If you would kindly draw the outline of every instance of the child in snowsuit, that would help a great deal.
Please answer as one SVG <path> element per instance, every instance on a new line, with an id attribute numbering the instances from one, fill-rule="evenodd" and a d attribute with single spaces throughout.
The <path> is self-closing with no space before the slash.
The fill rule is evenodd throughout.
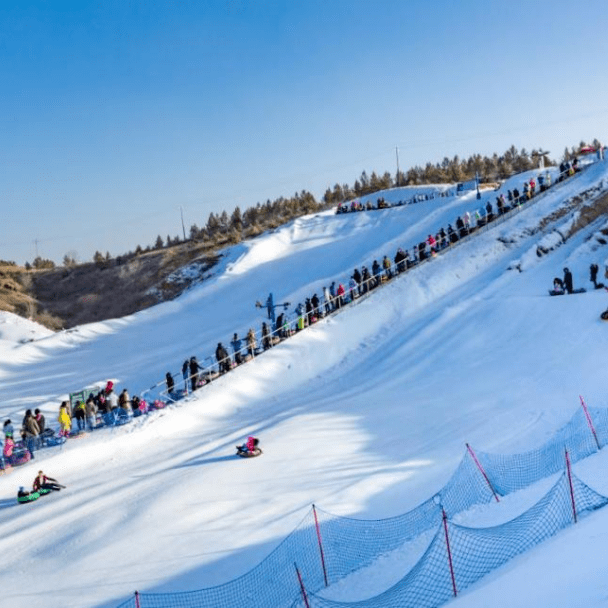
<path id="1" fill-rule="evenodd" d="M 15 446 L 15 443 L 13 439 L 12 435 L 6 435 L 3 450 L 3 456 L 6 464 L 11 466 L 13 459 L 13 454 Z"/>
<path id="2" fill-rule="evenodd" d="M 71 428 L 71 419 L 67 411 L 66 405 L 62 404 L 59 412 L 58 421 L 61 427 L 59 434 L 59 436 L 65 436 L 66 438 L 69 436 Z"/>
<path id="3" fill-rule="evenodd" d="M 244 444 L 240 446 L 236 446 L 237 450 L 237 453 L 246 454 L 252 453 L 257 449 L 260 440 L 250 435 L 247 440 Z"/>

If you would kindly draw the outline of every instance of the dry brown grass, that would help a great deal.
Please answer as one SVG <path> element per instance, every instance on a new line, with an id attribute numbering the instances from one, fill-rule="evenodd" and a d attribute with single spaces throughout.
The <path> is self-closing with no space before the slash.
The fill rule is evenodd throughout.
<path id="1" fill-rule="evenodd" d="M 80 324 L 125 316 L 153 305 L 161 301 L 174 298 L 189 286 L 187 280 L 177 285 L 165 280 L 172 272 L 197 258 L 206 270 L 216 263 L 217 257 L 207 244 L 186 243 L 166 249 L 142 253 L 119 264 L 115 258 L 104 265 L 89 263 L 69 268 L 61 267 L 50 270 L 28 270 L 18 266 L 0 267 L 0 309 L 31 318 L 52 329 L 69 328 Z"/>

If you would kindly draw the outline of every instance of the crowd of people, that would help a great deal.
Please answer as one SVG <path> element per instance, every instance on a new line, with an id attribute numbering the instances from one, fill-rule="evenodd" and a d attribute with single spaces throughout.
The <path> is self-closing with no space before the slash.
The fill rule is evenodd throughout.
<path id="1" fill-rule="evenodd" d="M 453 189 L 450 190 L 434 191 L 430 193 L 420 194 L 415 194 L 412 198 L 405 200 L 401 199 L 394 203 L 386 201 L 383 197 L 378 197 L 375 204 L 368 200 L 366 203 L 356 200 L 342 203 L 337 206 L 336 214 L 350 213 L 353 212 L 377 210 L 408 205 L 435 199 L 437 197 L 447 197 L 456 195 L 456 191 Z"/>
<path id="2" fill-rule="evenodd" d="M 120 393 L 115 392 L 113 381 L 108 381 L 103 389 L 90 391 L 86 400 L 80 399 L 62 401 L 59 406 L 56 421 L 56 427 L 50 426 L 40 409 L 27 409 L 16 435 L 15 426 L 9 418 L 3 422 L 3 438 L 0 464 L 2 469 L 23 464 L 35 458 L 35 453 L 40 449 L 62 445 L 69 438 L 104 427 L 119 426 L 150 411 L 163 408 L 166 404 L 158 399 L 151 405 L 135 394 L 132 398 L 125 387 Z"/>
<path id="3" fill-rule="evenodd" d="M 522 206 L 536 195 L 546 191 L 552 185 L 551 174 L 548 170 L 524 182 L 521 195 L 517 188 L 497 196 L 495 206 L 489 201 L 482 207 L 457 217 L 454 223 L 440 229 L 409 249 L 398 248 L 391 260 L 387 254 L 380 260 L 372 260 L 371 269 L 366 266 L 356 268 L 347 282 L 334 281 L 296 306 L 291 319 L 285 312 L 263 323 L 258 333 L 251 327 L 242 339 L 235 332 L 230 342 L 230 350 L 221 342 L 217 345 L 214 357 L 207 357 L 205 366 L 201 366 L 195 355 L 185 360 L 181 370 L 182 383 L 178 386 L 172 373 L 167 371 L 163 389 L 171 401 L 175 401 L 189 394 L 256 356 L 356 299 L 367 294 L 384 283 L 429 259 L 514 209 Z M 579 169 L 576 163 L 563 163 L 557 182 L 562 181 Z M 360 210 L 360 203 L 353 201 L 353 210 Z M 378 203 L 383 204 L 383 198 Z"/>
<path id="4" fill-rule="evenodd" d="M 468 211 L 456 218 L 454 227 L 449 224 L 409 249 L 398 248 L 391 261 L 387 254 L 380 260 L 373 260 L 370 271 L 366 265 L 355 268 L 347 283 L 333 281 L 322 288 L 321 297 L 316 293 L 297 305 L 291 320 L 285 312 L 262 323 L 260 332 L 250 328 L 243 339 L 234 332 L 228 348 L 219 342 L 209 364 L 202 366 L 194 355 L 184 361 L 181 368 L 181 382 L 177 382 L 171 372 L 167 372 L 163 384 L 165 393 L 173 402 L 189 394 L 321 319 L 340 310 L 343 306 L 367 294 L 382 284 L 435 256 L 499 217 L 532 199 L 538 191 L 543 192 L 551 186 L 551 176 L 548 171 L 524 183 L 521 195 L 517 189 L 509 190 L 506 198 L 502 193 L 496 198 L 496 214 L 490 201 L 472 214 Z M 19 431 L 20 438 L 16 440 L 14 426 L 10 419 L 4 420 L 4 439 L 0 464 L 4 468 L 21 464 L 35 458 L 35 452 L 41 448 L 63 444 L 69 437 L 99 428 L 123 424 L 153 409 L 160 409 L 167 404 L 159 398 L 151 404 L 138 396 L 131 397 L 125 387 L 119 394 L 109 380 L 103 389 L 90 392 L 86 400 L 62 401 L 57 416 L 58 430 L 50 427 L 39 409 L 26 410 Z M 556 279 L 555 288 L 572 293 L 572 274 L 565 269 L 564 280 Z M 561 164 L 558 182 L 578 171 L 577 162 Z M 591 280 L 597 288 L 597 265 L 591 265 Z"/>
<path id="5" fill-rule="evenodd" d="M 460 192 L 457 188 L 423 194 L 416 194 L 411 199 L 398 201 L 394 203 L 388 202 L 382 197 L 378 197 L 375 205 L 369 199 L 366 203 L 356 200 L 342 203 L 337 206 L 336 213 L 339 214 L 362 211 L 378 210 L 412 204 L 435 199 L 437 197 L 443 197 L 456 196 Z M 498 196 L 496 202 L 498 215 L 507 212 L 511 206 L 524 203 L 535 195 L 538 185 L 538 192 L 543 192 L 551 186 L 551 172 L 547 171 L 538 173 L 537 178 L 533 177 L 523 184 L 522 193 L 516 188 L 508 191 L 508 206 L 504 195 Z M 563 161 L 560 165 L 557 183 L 579 171 L 578 159 L 574 157 L 573 161 Z"/>

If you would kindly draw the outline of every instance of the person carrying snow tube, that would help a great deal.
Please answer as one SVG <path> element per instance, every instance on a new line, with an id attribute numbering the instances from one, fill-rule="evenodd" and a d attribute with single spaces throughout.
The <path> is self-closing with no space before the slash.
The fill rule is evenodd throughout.
<path id="1" fill-rule="evenodd" d="M 236 447 L 237 451 L 237 455 L 243 457 L 251 457 L 258 456 L 263 453 L 259 445 L 259 439 L 252 436 L 249 436 L 246 442 L 242 445 Z"/>
<path id="2" fill-rule="evenodd" d="M 51 491 L 61 491 L 59 490 L 66 487 L 58 483 L 56 479 L 46 476 L 41 469 L 33 482 L 33 491 L 41 494 L 50 492 Z"/>

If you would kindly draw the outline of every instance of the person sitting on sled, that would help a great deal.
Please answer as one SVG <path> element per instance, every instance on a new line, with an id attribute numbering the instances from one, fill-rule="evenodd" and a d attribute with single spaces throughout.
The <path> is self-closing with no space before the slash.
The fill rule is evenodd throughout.
<path id="1" fill-rule="evenodd" d="M 249 436 L 245 444 L 241 445 L 242 446 L 237 446 L 237 452 L 246 454 L 254 452 L 258 447 L 259 441 L 260 440 L 252 436 Z"/>
<path id="2" fill-rule="evenodd" d="M 59 491 L 63 486 L 58 483 L 56 479 L 47 476 L 40 470 L 38 474 L 33 483 L 33 491 L 37 492 L 42 489 L 49 490 L 54 490 Z"/>
<path id="3" fill-rule="evenodd" d="M 553 290 L 557 293 L 564 293 L 564 286 L 563 281 L 559 278 L 555 277 L 553 284 Z"/>
<path id="4" fill-rule="evenodd" d="M 24 487 L 22 485 L 19 489 L 18 494 L 18 498 L 24 498 L 30 496 L 30 492 L 26 491 Z"/>

